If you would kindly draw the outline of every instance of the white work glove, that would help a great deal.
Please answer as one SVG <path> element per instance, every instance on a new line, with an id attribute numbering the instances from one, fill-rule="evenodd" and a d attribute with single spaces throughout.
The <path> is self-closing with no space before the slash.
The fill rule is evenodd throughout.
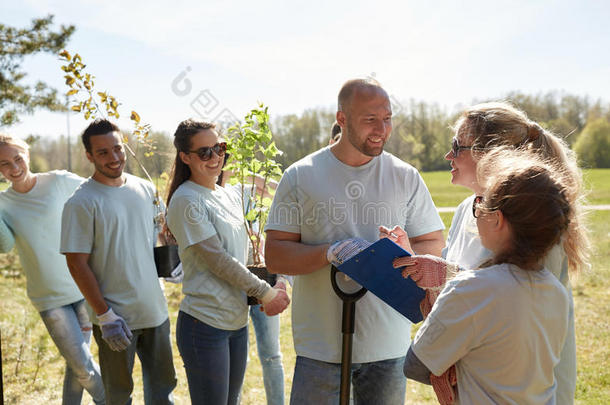
<path id="1" fill-rule="evenodd" d="M 371 245 L 372 243 L 360 238 L 350 238 L 333 243 L 327 251 L 327 260 L 334 265 L 337 266 L 348 260 Z"/>
<path id="2" fill-rule="evenodd" d="M 280 278 L 276 283 L 274 287 L 269 290 L 261 299 L 261 310 L 264 311 L 267 316 L 273 316 L 278 314 L 284 311 L 290 303 L 290 299 L 287 294 L 285 282 Z"/>
<path id="3" fill-rule="evenodd" d="M 109 307 L 108 311 L 103 314 L 97 316 L 102 332 L 102 337 L 112 351 L 121 351 L 126 349 L 131 342 L 132 334 L 123 318 L 115 314 L 113 310 Z"/>
<path id="4" fill-rule="evenodd" d="M 182 263 L 179 263 L 172 271 L 170 277 L 166 277 L 163 279 L 167 282 L 178 284 L 182 282 L 184 277 L 183 266 L 182 268 Z"/>

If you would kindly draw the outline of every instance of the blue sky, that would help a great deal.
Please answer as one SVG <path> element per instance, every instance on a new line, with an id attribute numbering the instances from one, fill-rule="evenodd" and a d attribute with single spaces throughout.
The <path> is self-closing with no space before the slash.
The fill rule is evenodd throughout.
<path id="1" fill-rule="evenodd" d="M 97 89 L 110 91 L 122 104 L 121 111 L 126 119 L 133 108 L 154 129 L 172 133 L 180 120 L 191 117 L 212 119 L 229 111 L 239 117 L 261 100 L 270 106 L 271 115 L 301 113 L 307 108 L 320 107 L 334 108 L 338 91 L 343 81 L 356 76 L 374 75 L 397 100 L 406 101 L 411 99 L 435 102 L 448 111 L 454 111 L 477 100 L 500 97 L 512 90 L 534 93 L 556 90 L 608 100 L 610 92 L 610 24 L 610 1 L 369 1 L 231 1 L 79 1 L 23 0 L 0 3 L 0 22 L 14 26 L 26 26 L 33 17 L 55 14 L 57 24 L 74 24 L 78 28 L 67 47 L 70 52 L 78 51 L 97 78 Z M 22 123 L 2 130 L 17 136 L 33 134 L 56 136 L 66 133 L 66 114 L 40 112 L 22 118 Z M 57 57 L 45 55 L 26 58 L 24 65 L 31 79 L 39 78 L 63 90 L 62 74 Z M 72 135 L 81 132 L 86 123 L 78 117 L 71 116 Z M 121 120 L 122 127 L 130 128 L 127 120 Z"/>

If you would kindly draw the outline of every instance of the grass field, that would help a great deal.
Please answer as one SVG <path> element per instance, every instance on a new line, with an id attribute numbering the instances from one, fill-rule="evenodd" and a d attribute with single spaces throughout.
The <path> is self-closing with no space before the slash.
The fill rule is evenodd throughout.
<path id="1" fill-rule="evenodd" d="M 424 172 L 422 175 L 425 181 L 437 207 L 452 207 L 456 206 L 468 196 L 472 194 L 470 190 L 461 186 L 450 186 L 451 175 L 449 171 L 440 171 L 436 172 Z M 610 204 L 610 169 L 590 169 L 584 171 L 584 186 L 587 191 L 587 204 L 596 205 Z"/>
<path id="2" fill-rule="evenodd" d="M 21 274 L 16 254 L 12 252 L 0 256 L 0 301 L 3 307 L 0 313 L 0 328 L 2 336 L 2 355 L 5 403 L 10 404 L 60 404 L 61 392 L 63 374 L 63 362 L 35 311 L 25 295 L 25 279 Z M 581 404 L 610 404 L 610 306 L 610 211 L 596 211 L 591 213 L 589 221 L 595 247 L 591 270 L 573 279 L 577 339 L 578 375 L 576 403 Z M 437 206 L 455 206 L 469 194 L 468 190 L 449 185 L 449 172 L 423 173 Z M 256 353 L 255 340 L 250 327 L 251 342 L 248 368 L 243 390 L 243 404 L 265 404 L 265 399 L 260 364 Z M 181 295 L 179 286 L 168 284 L 166 290 L 172 322 L 172 340 L 174 344 L 174 361 L 179 380 L 175 395 L 177 404 L 189 404 L 188 390 L 183 367 L 175 345 L 175 320 Z M 585 173 L 592 190 L 589 197 L 590 204 L 610 204 L 610 170 L 592 170 Z M 284 356 L 286 394 L 289 395 L 295 356 L 293 348 L 289 312 L 281 315 L 281 345 Z M 410 381 L 407 387 L 407 404 L 436 404 L 435 396 L 429 387 Z M 142 404 L 141 375 L 136 361 L 134 403 Z M 453 214 L 442 214 L 443 221 L 449 226 Z M 92 403 L 86 393 L 84 404 Z M 92 348 L 95 354 L 97 350 L 94 342 Z"/>

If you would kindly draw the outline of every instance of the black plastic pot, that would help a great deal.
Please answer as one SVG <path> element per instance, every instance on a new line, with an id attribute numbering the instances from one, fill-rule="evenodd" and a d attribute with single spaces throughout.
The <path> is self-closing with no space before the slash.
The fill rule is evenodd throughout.
<path id="1" fill-rule="evenodd" d="M 247 266 L 249 270 L 259 278 L 267 282 L 269 285 L 274 286 L 277 281 L 277 274 L 273 274 L 268 272 L 266 266 Z M 256 298 L 248 296 L 248 305 L 255 305 L 260 304 Z"/>
<path id="2" fill-rule="evenodd" d="M 180 262 L 180 259 L 178 253 L 178 245 L 167 245 L 165 246 L 154 247 L 154 258 L 156 266 L 158 277 L 162 278 L 165 277 L 171 277 L 171 273 Z"/>

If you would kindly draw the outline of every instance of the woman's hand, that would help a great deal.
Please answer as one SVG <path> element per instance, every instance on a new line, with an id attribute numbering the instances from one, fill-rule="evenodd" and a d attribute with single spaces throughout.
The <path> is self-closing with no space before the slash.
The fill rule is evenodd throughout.
<path id="1" fill-rule="evenodd" d="M 268 316 L 273 316 L 278 314 L 284 311 L 290 303 L 290 299 L 287 294 L 286 290 L 286 286 L 284 280 L 280 279 L 275 285 L 270 292 L 265 295 L 262 300 L 260 308 Z"/>
<path id="2" fill-rule="evenodd" d="M 413 251 L 411 247 L 407 233 L 398 225 L 391 229 L 381 226 L 379 228 L 379 239 L 385 238 L 389 239 L 411 254 L 413 254 Z"/>

